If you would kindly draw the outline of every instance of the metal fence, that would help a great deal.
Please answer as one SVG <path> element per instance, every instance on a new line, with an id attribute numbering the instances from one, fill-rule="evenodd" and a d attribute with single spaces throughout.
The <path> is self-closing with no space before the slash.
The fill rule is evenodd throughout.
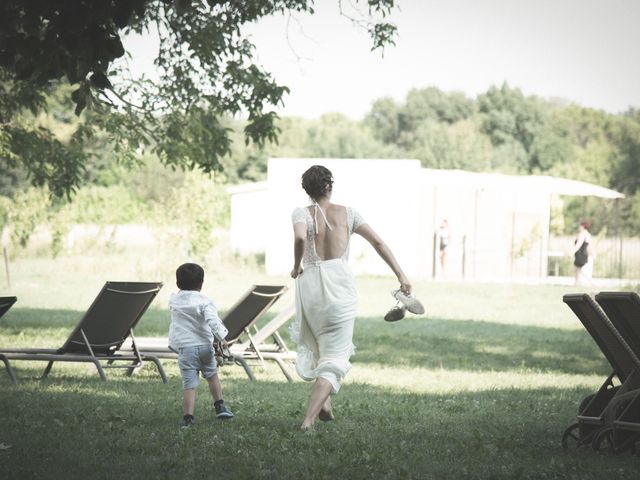
<path id="1" fill-rule="evenodd" d="M 640 279 L 640 237 L 601 237 L 593 236 L 592 246 L 595 254 L 594 277 L 636 280 Z M 573 248 L 574 237 L 565 236 L 549 237 L 549 252 L 548 275 L 555 276 L 571 276 L 574 272 L 572 248 Z"/>

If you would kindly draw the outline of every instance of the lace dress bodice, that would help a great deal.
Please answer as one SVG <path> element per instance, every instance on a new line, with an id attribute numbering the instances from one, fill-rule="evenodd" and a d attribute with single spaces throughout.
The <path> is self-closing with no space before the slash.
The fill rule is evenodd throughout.
<path id="1" fill-rule="evenodd" d="M 324 261 L 318 255 L 316 251 L 315 240 L 316 227 L 314 218 L 308 208 L 296 208 L 292 214 L 292 223 L 302 223 L 306 224 L 306 237 L 307 241 L 303 255 L 303 265 L 307 265 Z M 341 257 L 343 261 L 347 262 L 349 255 L 350 238 L 354 231 L 361 225 L 366 223 L 362 217 L 354 208 L 346 206 L 348 233 L 347 247 Z"/>

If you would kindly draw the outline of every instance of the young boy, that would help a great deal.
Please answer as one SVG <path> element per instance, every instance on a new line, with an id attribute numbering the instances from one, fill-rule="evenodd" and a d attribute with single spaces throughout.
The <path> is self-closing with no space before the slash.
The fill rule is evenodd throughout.
<path id="1" fill-rule="evenodd" d="M 199 383 L 198 372 L 202 372 L 203 377 L 207 380 L 210 392 L 213 398 L 217 419 L 229 419 L 235 416 L 224 404 L 221 385 L 218 375 L 213 344 L 214 338 L 223 342 L 228 331 L 218 316 L 215 304 L 206 296 L 200 293 L 204 278 L 204 271 L 201 266 L 193 263 L 185 263 L 176 270 L 177 287 L 180 291 L 171 295 L 169 305 L 171 313 L 171 320 L 169 332 L 169 347 L 179 353 L 178 363 L 183 381 L 183 427 L 190 427 L 195 421 L 194 414 L 197 388 Z"/>

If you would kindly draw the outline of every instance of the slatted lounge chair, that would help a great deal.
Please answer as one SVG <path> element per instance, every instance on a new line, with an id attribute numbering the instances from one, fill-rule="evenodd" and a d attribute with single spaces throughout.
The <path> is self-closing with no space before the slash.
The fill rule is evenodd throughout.
<path id="1" fill-rule="evenodd" d="M 640 358 L 640 296 L 634 292 L 601 292 L 594 297 L 636 356 Z M 622 411 L 614 420 L 610 432 L 611 450 L 618 452 L 631 448 L 640 440 L 640 395 L 627 404 Z"/>
<path id="2" fill-rule="evenodd" d="M 0 297 L 0 318 L 10 309 L 17 300 L 17 297 L 13 296 L 7 297 Z M 0 354 L 0 361 L 3 362 L 12 382 L 15 384 L 16 382 L 15 376 L 9 361 L 4 354 Z"/>
<path id="3" fill-rule="evenodd" d="M 640 353 L 640 296 L 634 292 L 601 292 L 595 296 L 596 301 L 602 308 L 612 323 L 620 333 L 627 343 L 636 354 Z"/>
<path id="4" fill-rule="evenodd" d="M 627 344 L 605 313 L 588 294 L 566 294 L 562 300 L 570 307 L 592 337 L 610 364 L 613 370 L 596 393 L 585 398 L 578 409 L 577 422 L 566 429 L 562 439 L 563 447 L 568 448 L 571 444 L 575 446 L 590 445 L 599 450 L 608 440 L 609 429 L 612 425 L 620 407 L 637 396 L 640 388 L 640 361 Z"/>
<path id="5" fill-rule="evenodd" d="M 293 381 L 288 369 L 287 364 L 295 361 L 297 353 L 288 349 L 278 330 L 292 318 L 295 313 L 295 304 L 292 303 L 286 307 L 265 325 L 258 329 L 254 328 L 253 334 L 250 329 L 246 329 L 245 332 L 247 338 L 245 342 L 243 335 L 231 346 L 230 351 L 234 357 L 241 357 L 247 360 L 250 359 L 257 360 L 262 364 L 267 360 L 271 360 L 276 362 L 289 382 Z"/>
<path id="6" fill-rule="evenodd" d="M 252 285 L 233 306 L 229 308 L 222 319 L 228 331 L 226 339 L 230 346 L 231 357 L 230 361 L 243 367 L 247 375 L 251 380 L 255 380 L 255 376 L 243 354 L 232 354 L 234 352 L 244 351 L 244 345 L 241 351 L 239 341 L 244 334 L 251 335 L 251 329 L 256 323 L 275 303 L 289 289 L 285 286 L 261 285 Z M 141 352 L 164 359 L 177 359 L 179 355 L 168 347 L 168 339 L 164 337 L 141 337 L 137 339 L 138 346 Z M 278 361 L 273 355 L 266 355 L 271 359 Z"/>
<path id="7" fill-rule="evenodd" d="M 13 296 L 8 296 L 10 297 L 0 297 L 0 317 L 2 317 L 13 305 L 17 300 L 17 297 Z"/>
<path id="8" fill-rule="evenodd" d="M 167 383 L 166 376 L 159 360 L 152 355 L 145 355 L 139 351 L 132 331 L 162 286 L 162 283 L 136 282 L 106 282 L 102 289 L 63 345 L 58 349 L 27 348 L 19 349 L 0 349 L 0 357 L 3 361 L 11 379 L 15 384 L 15 377 L 9 361 L 22 360 L 48 362 L 43 374 L 43 378 L 47 376 L 55 362 L 89 362 L 94 364 L 102 380 L 106 380 L 105 368 L 126 368 L 129 373 L 142 366 L 144 361 L 151 361 L 155 364 L 164 383 Z M 127 338 L 131 339 L 131 350 L 124 353 L 119 349 Z M 119 362 L 126 362 L 125 366 Z"/>

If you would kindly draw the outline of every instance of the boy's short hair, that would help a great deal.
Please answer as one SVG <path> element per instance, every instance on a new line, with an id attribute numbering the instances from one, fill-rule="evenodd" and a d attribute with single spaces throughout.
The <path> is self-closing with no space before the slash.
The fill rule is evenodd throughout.
<path id="1" fill-rule="evenodd" d="M 202 286 L 204 278 L 204 270 L 200 265 L 193 263 L 184 263 L 177 268 L 176 273 L 176 281 L 177 285 L 180 290 L 199 290 Z"/>

